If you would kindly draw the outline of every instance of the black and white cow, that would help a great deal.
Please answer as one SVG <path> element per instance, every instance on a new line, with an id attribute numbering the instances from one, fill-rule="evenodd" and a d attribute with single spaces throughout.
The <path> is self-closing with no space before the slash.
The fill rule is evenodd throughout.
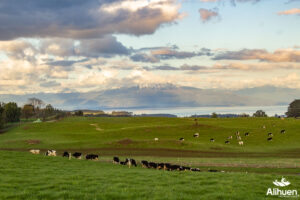
<path id="1" fill-rule="evenodd" d="M 113 163 L 115 164 L 119 164 L 120 163 L 120 159 L 117 157 L 113 157 Z"/>
<path id="2" fill-rule="evenodd" d="M 230 144 L 230 141 L 225 141 L 225 144 Z"/>
<path id="3" fill-rule="evenodd" d="M 274 135 L 270 132 L 269 134 L 268 132 L 268 136 L 271 137 Z"/>
<path id="4" fill-rule="evenodd" d="M 274 139 L 271 137 L 270 137 L 266 140 L 271 141 Z"/>
<path id="5" fill-rule="evenodd" d="M 142 160 L 141 163 L 143 168 L 149 168 L 149 164 L 148 161 Z"/>
<path id="6" fill-rule="evenodd" d="M 249 136 L 249 132 L 247 132 L 246 131 L 245 136 Z"/>
<path id="7" fill-rule="evenodd" d="M 184 141 L 184 138 L 180 138 L 179 141 Z"/>
<path id="8" fill-rule="evenodd" d="M 72 157 L 71 153 L 67 152 L 64 152 L 63 155 L 63 157 L 67 157 L 67 158 L 71 159 L 71 155 Z"/>
<path id="9" fill-rule="evenodd" d="M 98 160 L 99 158 L 99 156 L 95 154 L 87 154 L 86 157 L 87 160 Z"/>
<path id="10" fill-rule="evenodd" d="M 279 132 L 282 134 L 284 134 L 286 131 L 284 129 Z"/>
<path id="11" fill-rule="evenodd" d="M 48 151 L 44 154 L 47 156 L 56 156 L 56 150 L 46 150 Z"/>
<path id="12" fill-rule="evenodd" d="M 78 159 L 81 159 L 82 157 L 82 153 L 78 152 L 76 152 L 72 154 L 72 156 Z"/>
<path id="13" fill-rule="evenodd" d="M 210 142 L 215 142 L 214 138 L 212 138 L 211 137 Z"/>

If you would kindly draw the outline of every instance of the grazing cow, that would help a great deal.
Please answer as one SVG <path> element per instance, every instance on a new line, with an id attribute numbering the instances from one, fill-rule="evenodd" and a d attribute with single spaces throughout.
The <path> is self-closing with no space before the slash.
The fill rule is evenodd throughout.
<path id="1" fill-rule="evenodd" d="M 158 138 L 154 138 L 155 142 L 156 141 L 160 140 Z"/>
<path id="2" fill-rule="evenodd" d="M 266 129 L 266 126 L 264 125 L 261 127 L 264 129 Z"/>
<path id="3" fill-rule="evenodd" d="M 126 162 L 121 161 L 120 164 L 122 165 L 126 165 Z"/>
<path id="4" fill-rule="evenodd" d="M 285 133 L 285 130 L 281 130 L 280 133 L 283 134 Z"/>
<path id="5" fill-rule="evenodd" d="M 151 162 L 148 163 L 149 168 L 152 168 L 157 169 L 157 163 Z"/>
<path id="6" fill-rule="evenodd" d="M 145 168 L 149 168 L 149 164 L 148 161 L 143 160 L 142 162 L 141 160 L 142 167 Z"/>
<path id="7" fill-rule="evenodd" d="M 184 138 L 180 138 L 179 141 L 184 141 Z"/>
<path id="8" fill-rule="evenodd" d="M 240 134 L 240 132 L 238 130 L 235 134 L 237 135 L 235 136 L 239 136 Z"/>
<path id="9" fill-rule="evenodd" d="M 199 171 L 202 171 L 198 168 L 191 168 L 191 171 L 201 172 Z"/>
<path id="10" fill-rule="evenodd" d="M 99 156 L 95 154 L 87 154 L 86 157 L 87 160 L 98 160 L 99 158 Z"/>
<path id="11" fill-rule="evenodd" d="M 157 165 L 157 169 L 164 169 L 165 165 L 164 163 L 158 163 Z"/>
<path id="12" fill-rule="evenodd" d="M 239 141 L 238 144 L 241 146 L 243 146 L 243 141 Z"/>
<path id="13" fill-rule="evenodd" d="M 247 132 L 246 131 L 245 136 L 249 136 L 249 132 Z"/>
<path id="14" fill-rule="evenodd" d="M 210 169 L 210 170 L 207 171 L 211 172 L 218 172 L 218 170 Z"/>
<path id="15" fill-rule="evenodd" d="M 225 141 L 225 144 L 230 144 L 230 142 L 229 141 Z"/>
<path id="16" fill-rule="evenodd" d="M 190 171 L 192 169 L 189 167 L 182 166 L 183 170 L 186 171 Z"/>
<path id="17" fill-rule="evenodd" d="M 30 153 L 35 154 L 39 154 L 40 152 L 40 150 L 36 149 L 33 149 L 29 150 Z"/>
<path id="18" fill-rule="evenodd" d="M 131 160 L 131 164 L 136 167 L 137 167 L 137 164 L 135 160 L 133 159 L 129 159 Z"/>
<path id="19" fill-rule="evenodd" d="M 171 164 L 169 163 L 165 163 L 164 166 L 164 170 L 170 170 L 170 168 Z"/>
<path id="20" fill-rule="evenodd" d="M 179 171 L 181 167 L 178 165 L 170 165 L 170 169 L 171 171 L 176 170 L 178 170 Z"/>
<path id="21" fill-rule="evenodd" d="M 56 156 L 56 151 L 54 150 L 47 150 L 46 154 L 44 155 L 49 156 Z"/>
<path id="22" fill-rule="evenodd" d="M 195 137 L 199 137 L 199 133 L 196 133 L 192 136 Z"/>
<path id="23" fill-rule="evenodd" d="M 113 157 L 113 163 L 115 164 L 119 164 L 120 160 L 118 157 Z"/>
<path id="24" fill-rule="evenodd" d="M 226 138 L 228 139 L 226 140 L 230 140 L 234 137 L 230 136 Z"/>
<path id="25" fill-rule="evenodd" d="M 274 139 L 271 137 L 270 137 L 266 140 L 271 141 Z"/>
<path id="26" fill-rule="evenodd" d="M 237 136 L 237 140 L 241 140 L 241 137 L 239 136 Z"/>
<path id="27" fill-rule="evenodd" d="M 65 157 L 69 158 L 70 161 L 72 154 L 68 152 L 64 152 L 63 155 L 63 157 Z"/>
<path id="28" fill-rule="evenodd" d="M 270 132 L 271 133 L 268 133 L 269 138 L 270 137 L 274 135 Z"/>
<path id="29" fill-rule="evenodd" d="M 210 140 L 210 142 L 214 142 L 215 141 L 212 137 Z"/>
<path id="30" fill-rule="evenodd" d="M 82 157 L 82 153 L 76 152 L 72 154 L 72 156 L 78 159 L 81 159 Z"/>

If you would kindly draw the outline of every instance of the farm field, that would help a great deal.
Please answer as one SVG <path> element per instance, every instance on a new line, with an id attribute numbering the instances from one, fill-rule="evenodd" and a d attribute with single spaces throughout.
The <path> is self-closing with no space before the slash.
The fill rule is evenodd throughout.
<path id="1" fill-rule="evenodd" d="M 222 173 L 202 172 L 192 172 L 166 171 L 142 168 L 140 167 L 129 169 L 127 166 L 115 165 L 111 163 L 104 162 L 69 159 L 58 157 L 47 157 L 43 155 L 33 155 L 26 152 L 0 151 L 1 162 L 0 163 L 0 174 L 1 178 L 0 187 L 0 199 L 212 199 L 271 199 L 266 194 L 267 188 L 272 186 L 272 182 L 276 179 L 280 179 L 281 175 L 271 173 L 269 174 L 263 174 L 239 172 L 226 172 Z M 300 176 L 284 175 L 292 184 L 288 188 L 297 188 L 300 183 Z"/>
<path id="2" fill-rule="evenodd" d="M 292 183 L 288 188 L 299 189 L 300 179 L 300 120 L 294 119 L 262 118 L 247 118 L 213 119 L 199 118 L 196 125 L 194 118 L 161 118 L 153 117 L 105 118 L 71 117 L 58 121 L 35 123 L 30 122 L 17 125 L 0 135 L 0 170 L 1 184 L 0 199 L 270 199 L 266 194 L 266 189 L 273 186 L 273 181 L 284 177 Z M 200 168 L 201 172 L 190 172 L 168 171 L 141 168 L 140 163 L 141 159 L 156 162 L 168 162 L 174 164 Z M 91 161 L 61 158 L 63 151 L 94 153 L 100 156 L 99 161 Z M 134 158 L 138 163 L 138 168 L 129 168 L 125 166 L 112 164 L 112 156 L 118 156 L 123 160 L 127 157 Z M 47 157 L 43 155 L 47 149 L 56 149 L 59 157 Z M 245 145 L 239 146 L 235 134 L 238 130 Z M 28 152 L 29 149 L 40 149 L 43 154 L 39 155 L 33 155 Z M 269 131 L 273 133 L 273 141 L 267 141 Z M 233 138 L 228 145 L 224 143 L 231 134 Z M 200 133 L 198 138 L 193 137 L 193 133 Z M 217 170 L 216 174 L 207 170 L 211 169 Z M 249 136 L 245 137 L 244 132 L 250 132 Z M 286 130 L 285 134 L 279 133 L 282 129 Z M 214 138 L 215 142 L 210 142 L 210 138 Z M 182 136 L 185 140 L 179 141 Z M 153 140 L 158 137 L 158 141 Z"/>

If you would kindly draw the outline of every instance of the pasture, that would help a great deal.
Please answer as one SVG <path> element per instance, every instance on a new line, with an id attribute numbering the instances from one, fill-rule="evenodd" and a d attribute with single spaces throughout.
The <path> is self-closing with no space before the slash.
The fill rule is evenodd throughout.
<path id="1" fill-rule="evenodd" d="M 1 184 L 0 198 L 7 199 L 266 199 L 266 189 L 273 186 L 273 181 L 284 176 L 292 183 L 291 187 L 299 190 L 298 186 L 300 182 L 300 120 L 294 119 L 262 118 L 246 118 L 214 119 L 200 118 L 196 121 L 192 118 L 125 117 L 103 118 L 72 117 L 57 121 L 38 123 L 21 123 L 0 135 L 0 168 Z M 163 162 L 200 168 L 202 172 L 193 172 L 167 171 L 151 169 L 135 168 L 112 164 L 112 156 L 119 156 L 123 161 L 127 156 L 136 159 L 139 164 L 141 160 L 147 160 L 155 162 Z M 99 161 L 92 161 L 61 158 L 63 151 L 94 153 L 100 156 Z M 47 157 L 43 155 L 33 155 L 28 152 L 29 149 L 40 149 L 43 154 L 48 149 L 56 149 L 59 157 Z M 243 146 L 239 145 L 235 133 L 239 131 Z M 272 133 L 272 140 L 268 141 L 268 133 Z M 217 169 L 217 173 L 208 172 L 209 169 Z M 199 137 L 194 137 L 194 133 L 199 133 Z M 230 140 L 230 144 L 225 144 L 226 140 Z M 249 132 L 249 136 L 245 136 L 245 132 Z M 178 139 L 184 137 L 184 142 Z M 284 129 L 285 133 L 279 133 Z M 233 136 L 231 140 L 227 138 Z M 213 138 L 214 142 L 209 141 Z"/>

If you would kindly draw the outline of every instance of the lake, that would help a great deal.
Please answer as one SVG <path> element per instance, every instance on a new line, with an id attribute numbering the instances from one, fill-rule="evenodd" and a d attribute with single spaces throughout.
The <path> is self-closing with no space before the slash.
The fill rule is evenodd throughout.
<path id="1" fill-rule="evenodd" d="M 251 115 L 258 110 L 262 110 L 265 111 L 268 116 L 274 116 L 275 114 L 280 115 L 284 115 L 287 110 L 288 106 L 289 105 L 283 105 L 285 106 L 280 105 L 280 106 L 248 106 L 226 107 L 191 107 L 169 108 L 158 108 L 136 109 L 123 109 L 130 112 L 133 112 L 133 114 L 171 114 L 177 115 L 179 117 L 184 117 L 194 115 L 206 115 L 215 112 L 218 114 L 238 114 L 245 113 Z M 110 112 L 114 110 L 112 109 L 108 109 L 110 110 L 103 110 L 106 112 Z"/>

